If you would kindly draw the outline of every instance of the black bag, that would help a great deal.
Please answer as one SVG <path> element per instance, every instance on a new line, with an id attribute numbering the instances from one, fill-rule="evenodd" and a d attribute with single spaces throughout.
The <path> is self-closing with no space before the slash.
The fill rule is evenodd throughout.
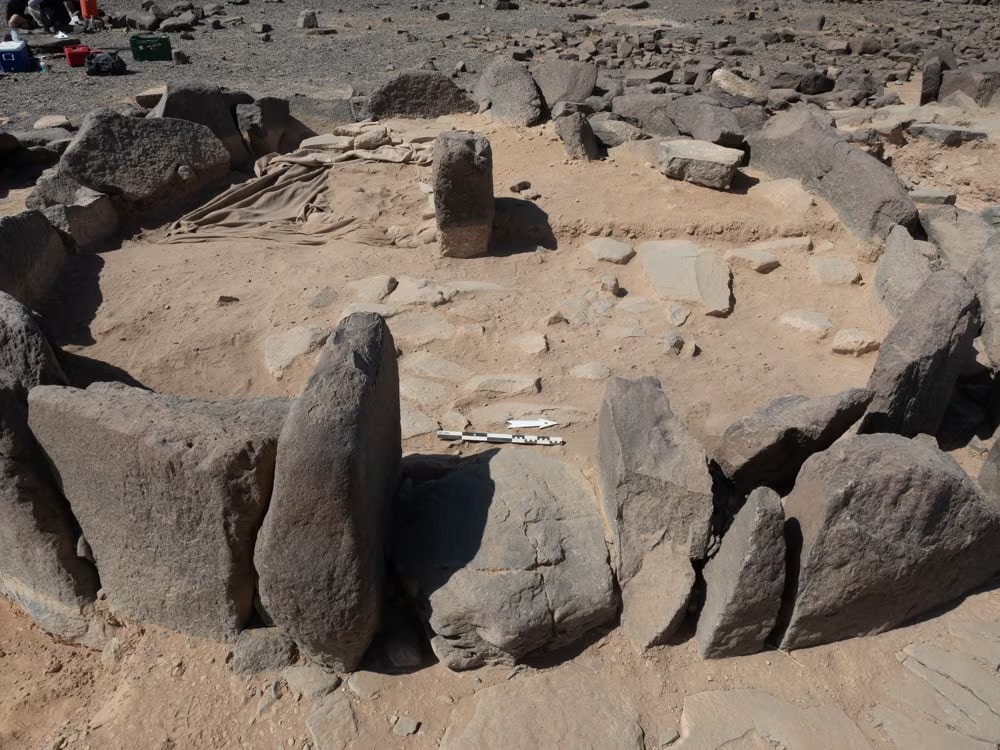
<path id="1" fill-rule="evenodd" d="M 114 52 L 93 52 L 87 56 L 85 63 L 86 74 L 89 76 L 98 76 L 121 75 L 127 72 L 127 68 L 125 62 Z"/>

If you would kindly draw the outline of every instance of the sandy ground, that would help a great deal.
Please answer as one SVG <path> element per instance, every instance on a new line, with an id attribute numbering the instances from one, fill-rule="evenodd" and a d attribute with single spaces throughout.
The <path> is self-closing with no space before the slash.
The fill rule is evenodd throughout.
<path id="1" fill-rule="evenodd" d="M 767 198 L 767 177 L 750 173 L 730 194 L 666 180 L 636 153 L 597 163 L 568 163 L 550 125 L 529 131 L 495 127 L 479 117 L 448 119 L 439 125 L 472 128 L 488 134 L 494 149 L 496 195 L 512 196 L 507 186 L 528 179 L 552 225 L 559 249 L 526 251 L 472 260 L 441 259 L 432 244 L 408 249 L 335 241 L 319 246 L 240 240 L 165 245 L 158 230 L 125 241 L 115 250 L 77 257 L 64 289 L 45 310 L 48 327 L 65 349 L 114 364 L 156 391 L 206 398 L 296 394 L 308 376 L 313 356 L 305 356 L 276 380 L 263 365 L 266 337 L 305 324 L 333 327 L 357 295 L 352 282 L 379 274 L 429 280 L 440 287 L 464 289 L 445 305 L 401 304 L 389 323 L 398 341 L 405 407 L 436 421 L 457 410 L 478 429 L 501 429 L 506 416 L 550 416 L 568 445 L 545 449 L 593 474 L 594 427 L 604 383 L 570 376 L 572 367 L 598 361 L 622 377 L 659 376 L 673 408 L 708 445 L 735 418 L 783 394 L 822 395 L 866 383 L 876 355 L 846 356 L 832 353 L 829 339 L 812 340 L 776 322 L 782 311 L 799 308 L 821 311 L 839 328 L 858 327 L 882 338 L 891 324 L 871 294 L 874 266 L 824 203 L 792 210 Z M 226 646 L 132 625 L 123 630 L 124 658 L 120 664 L 104 664 L 98 654 L 52 641 L 6 601 L 0 603 L 0 748 L 303 748 L 310 701 L 285 694 L 275 701 L 265 697 L 275 675 L 239 678 L 225 669 Z M 733 660 L 703 662 L 690 638 L 638 658 L 618 631 L 605 632 L 566 660 L 600 671 L 640 709 L 650 748 L 662 730 L 678 727 L 684 695 L 729 687 L 756 687 L 791 701 L 840 706 L 878 747 L 891 747 L 870 716 L 898 665 L 895 654 L 910 642 L 947 638 L 949 617 L 998 621 L 1000 595 L 991 592 L 974 595 L 944 616 L 878 636 L 792 653 L 769 652 Z M 860 285 L 826 286 L 814 279 L 806 251 L 778 253 L 782 266 L 766 275 L 734 269 L 734 311 L 726 318 L 709 317 L 696 305 L 678 332 L 699 345 L 701 354 L 689 359 L 671 353 L 661 337 L 673 329 L 637 258 L 624 267 L 597 262 L 581 245 L 599 233 L 630 240 L 687 239 L 720 253 L 755 240 L 808 235 L 817 254 L 855 259 L 864 277 Z M 405 676 L 366 675 L 377 688 L 376 699 L 352 697 L 363 735 L 354 747 L 435 748 L 457 703 L 490 684 L 517 679 L 537 666 L 456 674 L 434 664 Z M 332 178 L 335 199 L 381 222 L 422 224 L 414 190 L 430 171 L 413 166 L 347 167 Z M 458 382 L 419 374 L 424 351 L 470 374 L 527 373 L 541 376 L 541 393 L 494 397 L 465 393 Z M 423 433 L 405 440 L 406 452 L 463 451 Z M 549 351 L 531 356 L 520 351 L 513 339 L 532 330 L 546 335 Z M 579 311 L 578 299 L 588 297 L 586 323 L 541 323 L 555 310 Z M 422 721 L 418 735 L 399 739 L 389 729 L 394 714 Z M 615 299 L 599 291 L 600 277 L 613 274 L 627 293 Z M 954 454 L 974 476 L 980 459 L 960 448 Z M 14 191 L 0 205 L 0 212 L 17 211 L 24 194 Z M 940 158 L 968 159 L 974 152 L 962 147 Z M 927 168 L 914 154 L 911 169 Z M 223 294 L 239 301 L 219 306 Z"/>

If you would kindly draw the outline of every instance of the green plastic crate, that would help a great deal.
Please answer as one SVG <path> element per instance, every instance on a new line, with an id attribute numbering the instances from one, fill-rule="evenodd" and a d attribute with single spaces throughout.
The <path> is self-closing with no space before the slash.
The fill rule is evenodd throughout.
<path id="1" fill-rule="evenodd" d="M 172 57 L 171 45 L 169 37 L 160 35 L 150 35 L 136 34 L 129 37 L 131 52 L 134 60 L 138 62 L 147 61 L 170 61 Z"/>

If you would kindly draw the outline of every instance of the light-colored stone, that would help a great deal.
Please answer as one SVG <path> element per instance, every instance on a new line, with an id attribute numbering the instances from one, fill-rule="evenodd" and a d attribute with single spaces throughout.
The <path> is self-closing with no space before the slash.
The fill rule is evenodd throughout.
<path id="1" fill-rule="evenodd" d="M 612 374 L 609 368 L 599 362 L 589 362 L 577 366 L 570 370 L 570 375 L 575 378 L 589 380 L 604 380 Z"/>
<path id="2" fill-rule="evenodd" d="M 817 311 L 805 310 L 790 310 L 782 314 L 779 318 L 779 324 L 818 340 L 827 337 L 834 326 L 827 316 Z"/>
<path id="3" fill-rule="evenodd" d="M 528 355 L 539 355 L 548 351 L 549 347 L 547 337 L 541 333 L 532 331 L 520 335 L 514 338 L 512 344 L 522 353 Z"/>
<path id="4" fill-rule="evenodd" d="M 673 326 L 678 327 L 684 324 L 690 315 L 691 311 L 687 306 L 674 302 L 670 302 L 667 306 L 667 321 Z"/>
<path id="5" fill-rule="evenodd" d="M 476 393 L 510 395 L 515 395 L 537 393 L 541 390 L 541 377 L 535 374 L 511 373 L 496 374 L 475 376 L 464 383 L 463 390 L 467 393 Z"/>
<path id="6" fill-rule="evenodd" d="M 270 335 L 265 339 L 264 350 L 265 365 L 273 377 L 277 380 L 281 379 L 286 369 L 290 367 L 297 359 L 315 351 L 319 348 L 330 334 L 330 328 L 314 325 L 303 325 L 291 329 L 283 333 Z"/>
<path id="7" fill-rule="evenodd" d="M 397 285 L 388 298 L 390 303 L 399 306 L 420 305 L 439 306 L 449 302 L 458 294 L 456 289 L 437 285 L 427 279 L 417 279 L 410 277 L 400 276 Z"/>
<path id="8" fill-rule="evenodd" d="M 397 285 L 397 281 L 395 277 L 388 275 L 377 275 L 358 280 L 352 284 L 357 301 L 362 302 L 381 302 L 395 290 Z"/>
<path id="9" fill-rule="evenodd" d="M 441 357 L 426 351 L 419 351 L 408 355 L 400 361 L 401 370 L 425 377 L 457 383 L 465 381 L 474 375 L 473 371 L 461 364 Z"/>
<path id="10" fill-rule="evenodd" d="M 729 188 L 744 157 L 742 150 L 729 148 L 705 141 L 688 140 L 663 141 L 659 146 L 659 170 L 669 177 L 707 187 L 725 190 Z"/>
<path id="11" fill-rule="evenodd" d="M 340 677 L 317 666 L 308 664 L 286 667 L 282 675 L 290 691 L 312 699 L 321 698 L 339 687 L 341 682 Z"/>
<path id="12" fill-rule="evenodd" d="M 406 349 L 412 349 L 424 347 L 434 341 L 451 339 L 455 334 L 456 330 L 446 317 L 436 312 L 408 312 L 395 316 L 390 325 L 390 329 L 397 344 Z"/>
<path id="13" fill-rule="evenodd" d="M 328 694 L 319 700 L 307 720 L 306 724 L 316 750 L 344 750 L 358 736 L 358 727 L 353 708 L 347 695 L 341 691 Z"/>
<path id="14" fill-rule="evenodd" d="M 762 274 L 767 274 L 781 265 L 780 260 L 769 252 L 751 247 L 747 247 L 728 251 L 723 258 L 731 267 L 746 268 Z"/>
<path id="15" fill-rule="evenodd" d="M 398 314 L 399 310 L 395 306 L 374 302 L 352 302 L 345 306 L 340 315 L 338 322 L 354 314 L 361 313 L 374 313 L 386 319 L 392 318 Z"/>
<path id="16" fill-rule="evenodd" d="M 386 675 L 366 670 L 358 670 L 350 675 L 347 681 L 347 687 L 357 697 L 364 700 L 373 700 L 378 696 L 385 685 L 387 679 Z"/>
<path id="17" fill-rule="evenodd" d="M 725 316 L 731 312 L 733 305 L 731 291 L 732 275 L 729 266 L 712 252 L 704 250 L 694 243 L 680 240 L 646 242 L 639 246 L 638 253 L 649 281 L 659 296 L 665 299 L 698 303 L 705 306 L 708 315 Z"/>
<path id="18" fill-rule="evenodd" d="M 617 264 L 627 264 L 636 253 L 630 244 L 609 238 L 596 238 L 587 242 L 584 246 L 593 255 L 596 260 Z"/>
<path id="19" fill-rule="evenodd" d="M 854 328 L 840 329 L 835 335 L 832 341 L 832 352 L 840 354 L 847 354 L 858 357 L 878 349 L 881 341 L 871 333 L 862 329 Z"/>
<path id="20" fill-rule="evenodd" d="M 455 385 L 448 383 L 410 376 L 406 376 L 400 379 L 400 397 L 425 407 L 434 408 L 453 398 L 455 394 Z"/>
<path id="21" fill-rule="evenodd" d="M 760 83 L 744 79 L 724 68 L 719 68 L 712 73 L 711 80 L 711 85 L 719 90 L 736 98 L 759 104 L 767 103 L 769 92 L 768 87 Z"/>
<path id="22" fill-rule="evenodd" d="M 779 179 L 763 181 L 751 187 L 748 191 L 749 196 L 763 199 L 769 202 L 775 207 L 794 215 L 802 215 L 815 205 L 815 199 L 811 193 L 806 190 L 798 179 L 792 178 Z"/>
<path id="23" fill-rule="evenodd" d="M 843 258 L 819 256 L 813 256 L 809 262 L 810 270 L 814 278 L 821 283 L 831 285 L 849 285 L 859 283 L 862 277 L 859 269 L 853 261 Z"/>

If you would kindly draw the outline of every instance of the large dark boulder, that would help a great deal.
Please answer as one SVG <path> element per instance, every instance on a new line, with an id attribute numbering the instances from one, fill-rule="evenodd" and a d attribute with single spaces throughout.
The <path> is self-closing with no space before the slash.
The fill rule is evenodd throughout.
<path id="1" fill-rule="evenodd" d="M 636 380 L 612 379 L 607 386 L 599 415 L 596 463 L 604 515 L 609 527 L 612 565 L 623 593 L 622 626 L 638 650 L 661 644 L 674 633 L 682 620 L 695 578 L 690 560 L 706 557 L 713 513 L 713 486 L 705 452 L 673 413 L 657 379 L 648 377 Z"/>
<path id="2" fill-rule="evenodd" d="M 375 89 L 368 98 L 368 110 L 372 118 L 381 119 L 392 117 L 431 118 L 475 111 L 475 103 L 446 75 L 436 71 L 412 70 L 399 73 Z"/>
<path id="3" fill-rule="evenodd" d="M 910 436 L 921 433 L 936 434 L 943 418 L 959 375 L 968 361 L 974 357 L 973 342 L 979 329 L 980 308 L 973 289 L 959 273 L 948 270 L 932 273 L 903 310 L 899 318 L 882 343 L 868 386 L 874 395 L 859 427 L 861 433 L 887 432 Z"/>
<path id="4" fill-rule="evenodd" d="M 543 118 L 543 102 L 537 86 L 531 75 L 523 65 L 508 59 L 498 59 L 491 63 L 484 71 L 475 88 L 474 97 L 481 106 L 489 103 L 491 116 L 494 121 L 512 125 L 531 126 L 539 124 Z"/>
<path id="5" fill-rule="evenodd" d="M 991 107 L 1000 103 L 1000 61 L 995 61 L 962 67 L 943 72 L 940 89 L 938 95 L 939 100 L 943 100 L 954 93 L 960 92 L 966 94 L 982 107 Z"/>
<path id="6" fill-rule="evenodd" d="M 114 196 L 137 211 L 163 211 L 195 196 L 224 179 L 229 171 L 230 154 L 219 139 L 204 125 L 180 119 L 166 118 L 143 119 L 123 116 L 111 110 L 98 110 L 88 115 L 73 142 L 62 157 L 59 169 L 76 182 L 99 192 Z"/>
<path id="7" fill-rule="evenodd" d="M 66 262 L 68 255 L 63 239 L 44 214 L 36 210 L 28 210 L 18 214 L 0 217 L 0 291 L 5 292 L 29 307 L 37 307 L 42 303 L 59 276 Z"/>
<path id="8" fill-rule="evenodd" d="M 778 178 L 794 177 L 827 200 L 850 230 L 865 241 L 881 243 L 896 223 L 914 231 L 920 226 L 917 209 L 899 179 L 892 170 L 880 161 L 844 140 L 821 111 L 812 107 L 799 107 L 774 115 L 761 130 L 747 136 L 750 152 L 750 165 Z"/>
<path id="9" fill-rule="evenodd" d="M 669 95 L 645 94 L 629 94 L 615 97 L 612 103 L 612 109 L 615 114 L 633 121 L 645 131 L 653 135 L 666 136 L 678 136 L 680 132 L 670 115 L 670 104 L 677 97 Z"/>
<path id="10" fill-rule="evenodd" d="M 937 250 L 933 244 L 913 239 L 908 230 L 900 226 L 895 226 L 887 238 L 877 264 L 874 282 L 874 293 L 895 320 L 899 316 L 939 262 Z"/>
<path id="11" fill-rule="evenodd" d="M 444 478 L 419 485 L 411 495 L 402 497 L 394 519 L 393 565 L 406 590 L 413 594 L 432 634 L 432 648 L 445 665 L 456 670 L 499 664 L 511 665 L 532 652 L 566 647 L 592 628 L 613 619 L 618 608 L 603 532 L 592 491 L 579 470 L 553 459 L 514 448 L 495 450 L 467 461 Z"/>
<path id="12" fill-rule="evenodd" d="M 229 152 L 231 166 L 237 170 L 250 165 L 252 157 L 238 127 L 235 112 L 236 103 L 227 98 L 219 87 L 211 84 L 193 83 L 176 84 L 170 83 L 154 108 L 148 113 L 147 118 L 173 118 L 201 124 L 213 132 Z"/>
<path id="13" fill-rule="evenodd" d="M 733 110 L 722 106 L 709 97 L 698 94 L 673 99 L 666 107 L 666 112 L 681 133 L 696 139 L 734 148 L 738 147 L 743 143 L 744 133 Z"/>
<path id="14" fill-rule="evenodd" d="M 546 105 L 550 110 L 560 102 L 569 102 L 578 103 L 583 102 L 591 95 L 597 82 L 598 68 L 592 63 L 567 60 L 550 60 L 538 64 L 533 68 L 532 73 Z"/>
<path id="15" fill-rule="evenodd" d="M 253 544 L 270 495 L 278 433 L 288 409 L 288 399 L 204 401 L 165 396 L 117 384 L 97 383 L 84 390 L 55 386 L 38 386 L 29 395 L 29 422 L 84 533 L 100 571 L 102 587 L 112 608 L 130 617 L 198 635 L 229 639 L 242 629 L 253 611 L 254 591 Z"/>
<path id="16" fill-rule="evenodd" d="M 10 295 L 0 292 L 0 370 L 9 374 L 27 391 L 37 385 L 62 385 L 68 383 L 53 348 L 39 326 L 33 312 Z"/>
<path id="17" fill-rule="evenodd" d="M 485 255 L 488 251 L 496 209 L 493 188 L 493 166 L 491 145 L 485 136 L 467 131 L 446 131 L 436 137 L 433 152 L 433 173 L 434 201 L 440 253 L 447 257 L 469 258 Z"/>
<path id="18" fill-rule="evenodd" d="M 94 602 L 99 583 L 94 566 L 77 556 L 78 528 L 67 503 L 54 486 L 44 459 L 28 427 L 27 393 L 25 387 L 6 371 L 0 369 L 0 592 L 21 606 L 45 631 L 62 638 L 93 645 L 89 614 L 90 605 Z"/>
<path id="19" fill-rule="evenodd" d="M 354 670 L 369 645 L 378 621 L 382 593 L 384 538 L 390 503 L 399 482 L 401 451 L 398 373 L 394 341 L 383 319 L 375 314 L 353 314 L 341 322 L 327 341 L 304 390 L 295 402 L 281 431 L 271 504 L 257 540 L 255 560 L 262 603 L 275 624 L 283 628 L 314 659 L 336 670 Z"/>
<path id="20" fill-rule="evenodd" d="M 785 491 L 791 486 L 802 464 L 814 453 L 826 449 L 863 415 L 873 394 L 865 389 L 850 389 L 827 397 L 813 398 L 797 395 L 779 397 L 761 409 L 735 422 L 726 429 L 716 454 L 716 459 L 734 482 L 738 490 L 745 493 L 759 486 Z"/>
<path id="21" fill-rule="evenodd" d="M 953 459 L 929 444 L 895 435 L 860 435 L 840 442 L 805 462 L 792 493 L 785 498 L 786 536 L 799 561 L 790 594 L 795 595 L 780 647 L 788 651 L 852 637 L 883 632 L 946 603 L 987 581 L 1000 570 L 1000 506 L 986 498 Z"/>

